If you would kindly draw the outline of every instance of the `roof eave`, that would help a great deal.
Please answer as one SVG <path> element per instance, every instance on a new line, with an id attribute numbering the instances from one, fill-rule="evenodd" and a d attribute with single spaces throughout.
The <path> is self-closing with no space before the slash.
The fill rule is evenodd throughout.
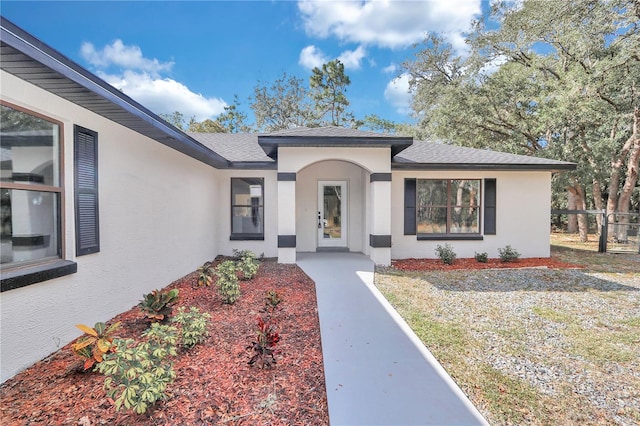
<path id="1" fill-rule="evenodd" d="M 228 167 L 222 167 L 222 169 L 243 170 L 277 170 L 277 162 L 273 161 L 261 161 L 257 162 L 247 161 L 230 161 Z"/>
<path id="2" fill-rule="evenodd" d="M 392 170 L 406 170 L 437 171 L 449 170 L 458 171 L 546 171 L 554 173 L 573 170 L 577 167 L 575 163 L 545 164 L 524 164 L 478 163 L 415 163 L 393 162 L 391 166 Z"/>

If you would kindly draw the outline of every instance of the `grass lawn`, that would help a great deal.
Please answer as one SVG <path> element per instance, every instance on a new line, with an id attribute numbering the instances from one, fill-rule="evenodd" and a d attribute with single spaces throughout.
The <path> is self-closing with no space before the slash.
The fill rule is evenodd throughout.
<path id="1" fill-rule="evenodd" d="M 491 424 L 640 424 L 640 254 L 601 254 L 575 246 L 562 246 L 560 241 L 553 241 L 552 256 L 562 261 L 584 265 L 584 270 L 548 270 L 544 269 L 435 271 L 406 272 L 385 267 L 376 272 L 376 285 Z"/>

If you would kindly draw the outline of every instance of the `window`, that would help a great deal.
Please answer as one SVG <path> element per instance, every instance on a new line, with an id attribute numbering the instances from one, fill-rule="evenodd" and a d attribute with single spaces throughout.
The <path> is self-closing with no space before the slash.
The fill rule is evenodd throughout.
<path id="1" fill-rule="evenodd" d="M 62 154 L 62 127 L 60 123 L 34 113 L 25 111 L 13 105 L 4 103 L 0 107 L 0 199 L 1 241 L 0 262 L 3 270 L 20 266 L 35 265 L 46 260 L 60 259 L 63 253 L 62 224 L 61 212 L 63 203 L 62 170 L 61 164 Z"/>
<path id="2" fill-rule="evenodd" d="M 490 178 L 484 179 L 484 205 L 480 206 L 480 180 L 476 179 L 439 180 L 407 178 L 404 182 L 404 235 L 417 235 L 418 240 L 477 239 L 483 239 L 479 227 L 479 213 L 482 206 L 484 220 L 483 235 L 496 235 L 496 212 L 497 208 L 496 199 L 496 178 Z"/>
<path id="3" fill-rule="evenodd" d="M 231 178 L 231 240 L 264 240 L 264 179 L 260 178 Z"/>
<path id="4" fill-rule="evenodd" d="M 459 235 L 480 234 L 480 180 L 474 179 L 448 179 L 444 180 L 426 179 L 418 179 L 416 186 L 416 198 L 417 232 L 418 236 Z"/>

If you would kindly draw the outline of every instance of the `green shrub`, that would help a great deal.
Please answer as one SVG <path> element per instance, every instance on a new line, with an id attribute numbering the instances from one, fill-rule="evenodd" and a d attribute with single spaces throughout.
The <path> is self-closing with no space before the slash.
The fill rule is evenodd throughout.
<path id="1" fill-rule="evenodd" d="M 191 348 L 197 344 L 203 342 L 208 335 L 209 335 L 207 327 L 209 324 L 211 316 L 208 312 L 201 313 L 197 307 L 191 307 L 189 311 L 187 312 L 184 307 L 180 307 L 177 314 L 172 318 L 172 322 L 180 325 L 179 330 L 180 339 L 179 340 L 181 345 L 187 348 Z"/>
<path id="2" fill-rule="evenodd" d="M 171 290 L 155 290 L 148 294 L 143 295 L 143 299 L 138 305 L 148 318 L 154 321 L 166 321 L 171 314 L 173 305 L 178 301 L 179 289 L 173 289 Z"/>
<path id="3" fill-rule="evenodd" d="M 121 322 L 116 322 L 107 328 L 106 324 L 102 322 L 97 322 L 93 328 L 87 326 L 81 323 L 75 326 L 86 334 L 78 339 L 71 347 L 73 352 L 80 357 L 85 359 L 83 366 L 84 370 L 91 368 L 94 364 L 102 362 L 105 354 L 113 350 L 113 332 L 119 328 Z"/>
<path id="4" fill-rule="evenodd" d="M 201 285 L 208 286 L 212 283 L 213 269 L 212 263 L 208 261 L 198 268 L 198 277 L 197 281 L 199 286 Z"/>
<path id="5" fill-rule="evenodd" d="M 498 249 L 499 255 L 500 260 L 503 262 L 510 262 L 514 261 L 518 259 L 520 255 L 520 253 L 514 249 L 509 245 L 508 245 L 504 248 L 500 248 Z"/>
<path id="6" fill-rule="evenodd" d="M 449 265 L 453 264 L 457 256 L 451 245 L 447 243 L 444 247 L 440 245 L 437 246 L 435 250 L 436 255 L 441 259 L 443 263 Z"/>
<path id="7" fill-rule="evenodd" d="M 475 253 L 474 257 L 477 262 L 482 263 L 487 263 L 488 259 L 488 253 L 484 252 L 480 253 Z"/>
<path id="8" fill-rule="evenodd" d="M 116 412 L 122 408 L 131 409 L 139 414 L 145 413 L 148 407 L 165 397 L 166 386 L 173 382 L 176 376 L 172 362 L 169 357 L 177 355 L 176 347 L 178 331 L 175 327 L 153 323 L 149 329 L 142 334 L 146 341 L 137 343 L 132 339 L 115 339 L 116 351 L 105 355 L 103 362 L 97 366 L 97 370 L 106 376 L 104 386 L 108 396 L 114 399 Z"/>
<path id="9" fill-rule="evenodd" d="M 240 298 L 240 291 L 237 274 L 237 270 L 235 262 L 229 260 L 221 263 L 215 268 L 215 274 L 217 277 L 217 289 L 222 298 L 224 303 L 232 304 Z"/>
<path id="10" fill-rule="evenodd" d="M 248 250 L 241 250 L 243 251 L 234 250 L 234 256 L 236 257 L 237 261 L 236 265 L 241 274 L 243 280 L 249 280 L 253 278 L 257 273 L 260 263 L 257 257 L 252 251 Z"/>

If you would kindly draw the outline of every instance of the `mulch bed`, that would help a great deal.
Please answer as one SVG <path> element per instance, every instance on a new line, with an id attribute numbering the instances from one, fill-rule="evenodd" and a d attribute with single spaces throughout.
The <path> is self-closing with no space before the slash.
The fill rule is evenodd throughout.
<path id="1" fill-rule="evenodd" d="M 242 297 L 233 305 L 224 305 L 215 291 L 215 283 L 210 287 L 196 287 L 196 272 L 186 276 L 167 287 L 180 289 L 179 306 L 194 306 L 211 314 L 210 335 L 205 342 L 188 351 L 181 350 L 173 366 L 178 378 L 168 388 L 168 397 L 141 416 L 124 410 L 117 412 L 103 389 L 104 376 L 95 372 L 81 372 L 81 360 L 70 351 L 70 344 L 7 381 L 0 388 L 0 424 L 8 425 L 47 424 L 83 425 L 176 425 L 180 424 L 197 425 L 221 424 L 240 425 L 329 425 L 315 289 L 315 284 L 297 266 L 277 264 L 273 259 L 262 262 L 256 278 L 241 283 Z M 263 370 L 246 364 L 252 355 L 245 349 L 256 336 L 256 319 L 265 303 L 265 295 L 268 290 L 276 290 L 284 300 L 272 318 L 277 321 L 277 330 L 281 336 L 275 368 Z M 121 321 L 122 325 L 117 335 L 123 338 L 137 338 L 150 325 L 138 308 L 134 308 L 118 315 L 108 322 Z"/>
<path id="2" fill-rule="evenodd" d="M 524 258 L 509 262 L 504 262 L 497 258 L 491 258 L 485 263 L 479 262 L 472 258 L 465 258 L 457 259 L 450 265 L 445 264 L 439 259 L 418 259 L 413 258 L 392 261 L 392 267 L 399 270 L 412 271 L 456 270 L 477 269 L 517 268 L 545 267 L 553 269 L 562 268 L 583 268 L 583 266 L 564 262 L 551 258 Z"/>

